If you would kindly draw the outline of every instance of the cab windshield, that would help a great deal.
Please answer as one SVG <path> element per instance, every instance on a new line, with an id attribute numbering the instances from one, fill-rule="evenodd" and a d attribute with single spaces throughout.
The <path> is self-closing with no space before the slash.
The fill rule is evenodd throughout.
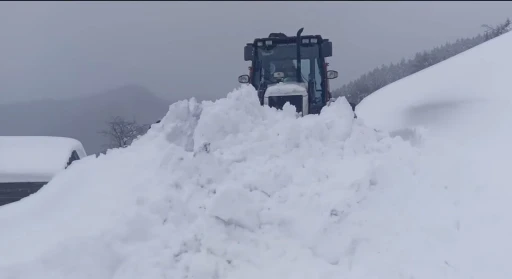
<path id="1" fill-rule="evenodd" d="M 313 84 L 315 89 L 314 102 L 322 100 L 322 86 L 321 88 L 322 75 L 320 70 L 322 63 L 319 58 L 319 44 L 314 44 L 305 46 L 301 46 L 301 75 L 297 78 L 297 53 L 296 44 L 280 44 L 282 45 L 263 46 L 257 47 L 257 52 L 254 73 L 254 84 L 257 89 L 262 84 L 274 84 L 281 81 L 286 83 L 291 82 L 297 82 L 309 84 Z M 274 78 L 274 72 L 281 72 L 285 75 L 281 78 Z"/>
<path id="2" fill-rule="evenodd" d="M 258 83 L 262 83 L 264 82 L 268 84 L 277 83 L 279 80 L 273 77 L 275 72 L 281 72 L 285 75 L 282 79 L 283 82 L 308 82 L 309 79 L 316 79 L 315 75 L 319 77 L 320 76 L 318 56 L 319 58 L 319 49 L 317 44 L 306 46 L 301 46 L 301 77 L 297 77 L 297 53 L 296 44 L 285 44 L 281 45 L 262 46 L 257 47 L 256 70 L 254 73 L 254 80 Z"/>

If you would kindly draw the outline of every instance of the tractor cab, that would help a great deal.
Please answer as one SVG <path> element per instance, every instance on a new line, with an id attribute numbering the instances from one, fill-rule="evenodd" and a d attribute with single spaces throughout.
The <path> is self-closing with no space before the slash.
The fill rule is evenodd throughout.
<path id="1" fill-rule="evenodd" d="M 249 75 L 241 75 L 238 79 L 240 83 L 249 83 L 257 90 L 260 104 L 281 109 L 287 102 L 294 106 L 297 112 L 303 115 L 320 113 L 321 109 L 330 102 L 331 96 L 329 89 L 329 79 L 337 78 L 338 72 L 331 70 L 327 70 L 328 63 L 324 59 L 332 56 L 332 42 L 317 35 L 310 35 L 300 36 L 304 28 L 300 28 L 296 36 L 289 37 L 282 33 L 272 33 L 266 38 L 256 38 L 253 43 L 248 43 L 244 49 L 244 59 L 251 62 Z"/>

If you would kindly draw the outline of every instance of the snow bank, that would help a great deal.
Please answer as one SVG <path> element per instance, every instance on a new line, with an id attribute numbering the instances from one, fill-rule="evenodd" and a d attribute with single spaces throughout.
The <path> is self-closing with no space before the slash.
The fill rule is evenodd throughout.
<path id="1" fill-rule="evenodd" d="M 48 181 L 58 172 L 63 171 L 74 149 L 80 157 L 85 157 L 86 154 L 82 145 L 79 141 L 71 138 L 57 137 L 31 136 L 2 136 L 0 139 L 0 182 L 14 182 L 21 181 L 43 182 Z"/>
<path id="2" fill-rule="evenodd" d="M 288 104 L 282 111 L 260 106 L 254 89 L 245 85 L 215 102 L 188 100 L 171 105 L 168 114 L 145 135 L 128 148 L 109 151 L 106 156 L 88 157 L 60 173 L 42 190 L 22 201 L 0 208 L 0 279 L 51 278 L 81 279 L 180 278 L 258 279 L 265 278 L 407 278 L 426 279 L 509 278 L 512 271 L 507 255 L 512 249 L 510 211 L 509 161 L 512 156 L 508 91 L 504 64 L 510 64 L 511 35 L 505 35 L 381 90 L 359 105 L 355 120 L 350 105 L 341 97 L 320 114 L 296 118 L 295 109 Z M 364 124 L 390 130 L 389 134 L 368 127 Z"/>
<path id="3" fill-rule="evenodd" d="M 356 112 L 359 118 L 371 127 L 389 131 L 400 136 L 407 136 L 407 131 L 421 131 L 421 155 L 414 160 L 415 172 L 414 178 L 407 173 L 402 174 L 403 182 L 395 184 L 373 197 L 372 206 L 353 215 L 354 220 L 364 221 L 364 225 L 352 228 L 346 233 L 354 233 L 367 240 L 365 246 L 357 252 L 366 255 L 362 260 L 366 265 L 368 278 L 510 278 L 512 271 L 506 255 L 512 250 L 512 222 L 510 218 L 512 190 L 510 186 L 510 159 L 512 155 L 512 116 L 510 72 L 509 68 L 512 63 L 512 32 L 494 39 L 443 62 L 385 87 L 363 100 L 358 106 Z M 394 176 L 405 170 L 398 169 L 389 169 L 389 175 Z M 371 230 L 378 231 L 378 235 L 374 235 Z"/>
<path id="4" fill-rule="evenodd" d="M 366 127 L 353 117 L 352 109 L 345 99 L 339 99 L 321 114 L 297 118 L 293 106 L 287 105 L 282 112 L 260 106 L 254 88 L 245 86 L 218 101 L 198 103 L 193 99 L 173 104 L 161 122 L 153 125 L 147 134 L 125 149 L 111 150 L 106 156 L 88 157 L 58 175 L 40 191 L 31 197 L 0 209 L 2 232 L 0 239 L 0 278 L 67 278 L 337 278 L 350 268 L 359 243 L 358 236 L 346 231 L 355 224 L 345 223 L 346 218 L 359 208 L 367 207 L 364 197 L 379 185 L 381 179 L 390 184 L 397 182 L 385 172 L 390 168 L 410 170 L 409 159 L 417 155 L 410 144 L 397 138 L 393 139 Z"/>
<path id="5" fill-rule="evenodd" d="M 392 130 L 413 127 L 421 127 L 428 128 L 432 133 L 437 132 L 444 137 L 451 136 L 457 136 L 461 140 L 468 136 L 478 136 L 481 131 L 491 128 L 489 123 L 501 123 L 509 118 L 509 110 L 512 99 L 510 79 L 510 66 L 512 62 L 512 57 L 509 53 L 512 45 L 512 33 L 507 33 L 417 73 L 389 85 L 375 92 L 363 100 L 357 107 L 356 112 L 357 116 L 363 118 L 365 122 L 373 127 L 390 131 Z M 502 131 L 504 127 L 495 127 Z"/>

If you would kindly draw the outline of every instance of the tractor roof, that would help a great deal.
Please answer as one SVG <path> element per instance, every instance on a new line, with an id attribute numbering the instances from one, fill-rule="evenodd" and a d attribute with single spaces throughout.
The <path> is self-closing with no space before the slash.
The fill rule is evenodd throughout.
<path id="1" fill-rule="evenodd" d="M 257 38 L 252 42 L 254 43 L 247 43 L 247 45 L 251 45 L 256 44 L 261 41 L 262 42 L 264 42 L 270 40 L 274 43 L 277 44 L 284 44 L 295 43 L 298 37 L 294 36 L 287 36 L 283 33 L 270 33 L 268 37 L 264 38 Z M 322 35 L 301 35 L 300 37 L 303 39 L 310 39 L 315 38 L 317 39 L 319 43 L 321 43 L 329 41 L 329 39 L 325 39 L 320 36 Z"/>

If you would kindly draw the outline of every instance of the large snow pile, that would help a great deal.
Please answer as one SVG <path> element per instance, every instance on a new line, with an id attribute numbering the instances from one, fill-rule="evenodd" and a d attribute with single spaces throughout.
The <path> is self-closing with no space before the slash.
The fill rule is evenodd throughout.
<path id="1" fill-rule="evenodd" d="M 512 189 L 508 183 L 510 148 L 508 102 L 506 92 L 510 88 L 497 69 L 511 62 L 512 36 L 505 35 L 388 87 L 368 98 L 358 109 L 358 119 L 354 119 L 350 105 L 342 97 L 318 115 L 297 118 L 293 107 L 287 106 L 280 112 L 260 106 L 254 88 L 244 87 L 215 102 L 183 101 L 173 104 L 164 119 L 130 147 L 109 152 L 106 156 L 90 157 L 77 162 L 30 198 L 0 208 L 0 279 L 115 278 L 216 278 L 220 279 L 309 278 L 510 278 L 512 270 L 507 255 L 512 249 L 512 224 L 509 217 Z M 362 121 L 381 129 L 390 129 L 390 134 L 367 127 Z"/>
<path id="2" fill-rule="evenodd" d="M 110 151 L 106 156 L 89 157 L 77 162 L 34 195 L 22 201 L 0 208 L 0 279 L 52 278 L 278 278 L 337 278 L 352 268 L 357 272 L 367 272 L 364 262 L 353 262 L 359 246 L 364 243 L 364 236 L 357 231 L 359 221 L 346 221 L 353 212 L 367 207 L 366 195 L 381 184 L 388 185 L 398 184 L 407 177 L 389 175 L 392 169 L 411 174 L 410 159 L 416 156 L 408 142 L 390 138 L 366 127 L 353 118 L 352 107 L 342 98 L 319 115 L 297 118 L 294 108 L 288 105 L 280 112 L 260 105 L 253 87 L 244 87 L 215 102 L 182 101 L 172 105 L 167 115 L 143 137 L 128 148 Z"/>

